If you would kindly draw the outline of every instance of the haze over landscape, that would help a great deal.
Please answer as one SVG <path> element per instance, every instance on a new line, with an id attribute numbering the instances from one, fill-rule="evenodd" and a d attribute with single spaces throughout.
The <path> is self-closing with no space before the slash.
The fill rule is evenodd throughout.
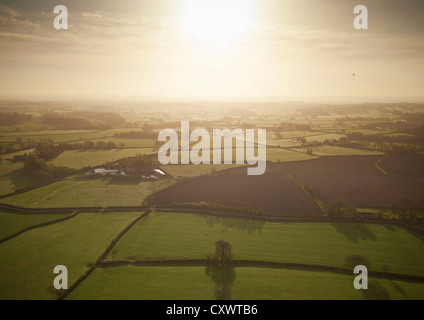
<path id="1" fill-rule="evenodd" d="M 0 96 L 15 98 L 134 98 L 168 100 L 176 99 L 183 100 L 308 100 L 324 97 L 349 97 L 367 101 L 392 98 L 399 100 L 422 100 L 422 84 L 424 80 L 424 23 L 422 17 L 424 3 L 419 0 L 404 1 L 382 0 L 315 1 L 311 0 L 289 1 L 261 0 L 203 0 L 112 1 L 92 0 L 61 1 L 69 9 L 69 30 L 53 29 L 54 9 L 58 1 L 2 0 L 0 4 L 0 40 L 2 44 L 0 55 Z M 359 4 L 367 5 L 369 12 L 369 30 L 355 30 L 353 26 L 353 8 Z"/>
<path id="2" fill-rule="evenodd" d="M 143 303 L 142 311 L 160 317 L 182 314 L 196 316 L 201 308 L 178 308 L 174 300 L 246 300 L 250 316 L 257 305 L 261 317 L 265 309 L 256 300 L 274 300 L 275 314 L 283 310 L 277 300 L 424 300 L 424 0 L 60 0 L 0 0 L 0 300 L 166 300 L 161 304 Z M 367 12 L 353 14 L 356 5 L 366 5 Z M 208 317 L 219 304 L 212 302 L 212 308 L 202 312 Z M 60 12 L 52 13 L 56 5 L 65 5 Z M 64 28 L 67 7 L 69 28 Z"/>

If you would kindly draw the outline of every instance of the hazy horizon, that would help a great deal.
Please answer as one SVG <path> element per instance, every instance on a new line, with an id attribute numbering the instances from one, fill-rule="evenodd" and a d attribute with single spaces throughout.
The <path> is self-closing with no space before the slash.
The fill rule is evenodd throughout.
<path id="1" fill-rule="evenodd" d="M 424 23 L 422 17 L 424 2 L 413 0 L 406 1 L 384 0 L 343 1 L 327 0 L 318 2 L 309 0 L 294 1 L 254 0 L 166 0 L 86 1 L 78 0 L 61 2 L 69 9 L 69 30 L 55 30 L 53 26 L 55 1 L 23 1 L 0 0 L 0 37 L 2 44 L 0 55 L 0 98 L 29 99 L 131 99 L 176 101 L 320 101 L 324 102 L 371 101 L 423 101 L 422 88 L 424 81 Z M 369 30 L 355 30 L 353 8 L 359 4 L 367 5 L 369 12 Z"/>

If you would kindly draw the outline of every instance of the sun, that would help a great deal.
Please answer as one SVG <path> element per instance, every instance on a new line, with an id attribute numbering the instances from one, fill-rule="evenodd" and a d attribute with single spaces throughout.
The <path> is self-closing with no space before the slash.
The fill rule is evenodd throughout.
<path id="1" fill-rule="evenodd" d="M 253 22 L 255 10 L 254 5 L 256 0 L 185 0 L 183 5 L 182 22 L 182 30 L 185 36 L 208 42 L 227 42 L 245 34 L 248 32 Z"/>

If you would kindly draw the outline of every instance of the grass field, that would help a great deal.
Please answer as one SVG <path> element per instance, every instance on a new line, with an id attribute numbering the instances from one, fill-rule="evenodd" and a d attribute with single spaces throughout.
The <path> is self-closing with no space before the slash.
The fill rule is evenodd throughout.
<path id="1" fill-rule="evenodd" d="M 54 141 L 56 143 L 82 143 L 85 141 L 94 141 L 92 142 L 100 141 L 113 142 L 117 144 L 124 143 L 128 147 L 148 147 L 153 146 L 156 140 L 154 139 L 120 139 L 115 137 L 116 133 L 135 131 L 140 131 L 133 128 L 114 129 L 104 130 L 44 130 L 24 131 L 24 129 L 41 129 L 49 126 L 37 127 L 37 125 L 30 125 L 22 127 L 20 131 L 14 131 L 13 128 L 5 127 L 0 127 L 0 143 L 16 143 L 19 138 L 24 144 L 30 141 L 34 141 L 36 142 L 48 140 Z"/>
<path id="2" fill-rule="evenodd" d="M 125 146 L 124 148 L 153 148 L 157 140 L 153 139 L 132 139 L 110 138 L 102 139 L 104 138 L 97 138 L 99 139 L 85 140 L 83 142 L 87 141 L 91 141 L 95 143 L 99 141 L 111 142 L 116 144 L 119 148 L 119 146 L 122 142 Z M 77 141 L 70 144 L 76 143 L 74 144 L 82 143 L 79 141 Z"/>
<path id="3" fill-rule="evenodd" d="M 44 187 L 28 192 L 3 199 L 2 202 L 16 206 L 40 208 L 53 207 L 65 207 L 116 206 L 139 206 L 149 196 L 158 191 L 175 184 L 175 181 L 171 179 L 161 179 L 156 181 L 122 180 L 113 180 L 108 178 L 102 179 L 88 179 L 84 177 L 71 177 Z"/>
<path id="4" fill-rule="evenodd" d="M 86 150 L 66 151 L 59 155 L 56 159 L 52 161 L 55 165 L 69 167 L 77 169 L 90 166 L 96 166 L 104 164 L 107 162 L 112 162 L 121 159 L 129 157 L 133 157 L 139 154 L 148 154 L 152 153 L 152 149 L 148 148 L 133 148 L 129 149 L 123 149 L 101 150 Z"/>
<path id="5" fill-rule="evenodd" d="M 242 260 L 253 260 L 311 264 L 340 267 L 344 267 L 344 258 L 353 254 L 359 254 L 368 258 L 372 262 L 371 270 L 382 271 L 384 265 L 388 265 L 391 272 L 416 275 L 424 275 L 424 242 L 401 228 L 381 225 L 349 223 L 289 223 L 291 224 L 253 222 L 246 224 L 236 220 L 216 221 L 187 214 L 156 213 L 141 221 L 128 233 L 123 237 L 109 257 L 110 260 L 188 259 L 203 259 L 214 250 L 214 242 L 222 238 L 231 244 L 235 259 Z"/>
<path id="6" fill-rule="evenodd" d="M 291 162 L 309 160 L 316 158 L 313 156 L 307 155 L 306 153 L 293 151 L 285 149 L 273 148 L 267 148 L 267 161 L 276 162 Z"/>
<path id="7" fill-rule="evenodd" d="M 338 140 L 343 137 L 347 137 L 345 135 L 337 134 L 323 134 L 321 135 L 316 135 L 307 137 L 306 140 L 309 142 L 313 142 L 313 141 L 322 143 L 323 142 L 326 140 Z"/>
<path id="8" fill-rule="evenodd" d="M 35 184 L 38 182 L 28 177 L 27 177 L 23 171 L 23 163 L 21 162 L 16 163 L 12 161 L 14 155 L 21 155 L 26 153 L 24 152 L 18 152 L 1 156 L 3 160 L 0 166 L 0 194 L 6 194 L 11 193 L 17 189 L 27 187 Z M 25 152 L 31 152 L 30 150 Z"/>
<path id="9" fill-rule="evenodd" d="M 0 212 L 0 239 L 3 239 L 24 229 L 28 227 L 41 224 L 47 222 L 59 219 L 68 216 L 63 214 L 36 215 L 22 215 L 3 212 Z"/>
<path id="10" fill-rule="evenodd" d="M 234 269 L 235 281 L 230 287 L 232 300 L 335 300 L 390 299 L 397 300 L 424 299 L 424 284 L 420 283 L 374 279 L 370 278 L 368 291 L 358 291 L 354 289 L 352 284 L 353 280 L 352 276 L 321 272 L 263 268 L 242 267 Z M 113 299 L 120 300 L 124 299 L 159 300 L 215 300 L 215 284 L 205 273 L 205 267 L 144 267 L 124 266 L 126 267 L 102 268 L 97 269 L 73 292 L 67 298 L 71 300 L 86 299 Z"/>
<path id="11" fill-rule="evenodd" d="M 349 148 L 334 146 L 322 145 L 324 146 L 312 147 L 311 148 L 314 154 L 320 156 L 342 156 L 371 155 L 384 155 L 384 153 L 378 152 L 376 151 L 364 150 Z M 302 151 L 305 152 L 305 150 L 309 147 L 306 147 L 302 148 L 296 148 L 292 150 Z"/>
<path id="12" fill-rule="evenodd" d="M 53 299 L 58 297 L 49 288 L 52 284 L 55 276 L 52 271 L 56 265 L 66 265 L 69 272 L 69 283 L 71 284 L 88 269 L 87 265 L 96 261 L 113 239 L 141 213 L 120 213 L 90 214 L 82 213 L 76 217 L 61 223 L 30 231 L 0 245 L 0 299 Z"/>
<path id="13" fill-rule="evenodd" d="M 300 142 L 296 142 L 292 139 L 278 139 L 274 140 L 267 140 L 267 146 L 281 147 L 285 148 L 289 148 L 300 147 L 301 145 L 301 143 Z"/>

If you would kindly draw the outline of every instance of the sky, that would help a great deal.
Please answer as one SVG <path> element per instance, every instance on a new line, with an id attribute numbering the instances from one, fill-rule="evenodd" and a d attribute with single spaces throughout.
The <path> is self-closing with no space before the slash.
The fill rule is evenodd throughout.
<path id="1" fill-rule="evenodd" d="M 183 0 L 0 0 L 0 97 L 28 98 L 47 97 L 82 98 L 131 98 L 167 100 L 271 100 L 306 99 L 316 97 L 354 97 L 364 99 L 375 97 L 392 97 L 398 99 L 423 97 L 424 69 L 424 0 Z M 57 30 L 52 26 L 56 15 L 52 12 L 57 5 L 66 5 L 69 12 L 69 30 Z M 356 5 L 367 5 L 369 16 L 369 30 L 356 30 L 353 25 L 355 17 L 353 10 Z"/>

